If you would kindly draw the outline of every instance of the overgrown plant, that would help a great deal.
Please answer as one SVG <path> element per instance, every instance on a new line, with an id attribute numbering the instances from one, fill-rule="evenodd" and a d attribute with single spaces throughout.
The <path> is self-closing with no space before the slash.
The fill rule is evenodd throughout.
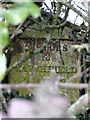
<path id="1" fill-rule="evenodd" d="M 58 32 L 58 37 L 62 39 L 65 34 L 63 33 L 67 33 L 69 38 L 70 36 L 75 42 L 79 43 L 79 39 L 81 43 L 81 45 L 73 45 L 72 48 L 80 53 L 82 49 L 86 49 L 86 50 L 89 54 L 89 46 L 90 32 L 89 23 L 90 25 L 88 18 L 81 12 L 74 7 L 72 3 L 72 0 L 69 0 L 69 2 L 65 1 L 55 1 L 52 3 L 52 9 L 50 9 L 44 2 L 44 6 L 45 4 L 47 10 L 41 9 L 42 17 L 40 14 L 40 9 L 37 5 L 32 2 L 27 2 L 23 0 L 23 2 L 17 2 L 17 0 L 14 0 L 14 3 L 12 8 L 7 8 L 10 6 L 6 6 L 6 9 L 1 6 L 0 7 L 0 16 L 2 19 L 0 23 L 0 82 L 4 79 L 5 73 L 6 75 L 9 71 L 18 66 L 25 61 L 31 58 L 38 53 L 43 51 L 50 41 L 51 37 L 52 39 L 53 32 L 56 28 Z M 61 91 L 58 91 L 58 87 L 78 88 L 82 89 L 83 88 L 87 89 L 88 88 L 88 84 L 82 84 L 64 83 L 60 83 L 59 80 L 58 76 L 53 73 L 51 73 L 51 75 L 49 79 L 46 78 L 45 83 L 43 80 L 43 83 L 39 84 L 27 84 L 23 83 L 19 84 L 0 84 L 0 90 L 3 88 L 4 89 L 9 89 L 8 91 L 12 89 L 24 88 L 31 89 L 35 89 L 34 93 L 35 99 L 32 101 L 27 100 L 23 99 L 19 99 L 15 98 L 15 99 L 9 101 L 9 107 L 6 100 L 2 93 L 0 92 L 0 96 L 3 104 L 5 108 L 6 113 L 0 113 L 0 117 L 7 118 L 17 118 L 15 117 L 22 118 L 55 118 L 76 118 L 77 113 L 82 113 L 89 109 L 89 104 L 90 98 L 88 94 L 88 93 L 79 98 L 76 102 L 71 105 L 67 98 L 57 94 Z M 25 20 L 29 17 L 31 17 L 32 24 L 35 23 L 32 26 L 30 22 L 29 23 L 29 28 L 33 29 L 37 31 L 45 31 L 47 34 L 48 32 L 47 37 L 42 46 L 40 47 L 36 50 L 32 50 L 29 55 L 25 56 L 18 61 L 7 69 L 7 60 L 3 51 L 6 46 L 10 44 L 15 36 L 22 33 L 23 35 L 23 31 L 28 27 L 28 20 L 24 25 Z M 84 24 L 84 27 L 73 24 L 68 21 L 67 20 L 69 12 L 70 8 L 71 9 L 76 13 L 83 18 L 84 21 L 88 23 L 88 24 L 87 28 Z M 17 26 L 18 26 L 13 33 L 9 39 L 9 30 L 8 30 L 10 25 Z M 78 73 L 74 76 L 69 79 L 71 80 L 76 77 L 81 76 L 89 71 L 90 67 L 86 68 L 82 73 L 78 74 Z M 62 60 L 63 66 L 64 64 L 62 57 L 61 50 L 60 52 L 60 56 Z M 60 17 L 60 16 L 63 12 L 64 18 Z M 39 17 L 39 15 L 41 17 L 38 20 L 35 18 Z M 82 11 L 85 11 L 81 7 Z M 30 95 L 31 93 L 33 91 L 30 91 Z M 77 53 L 77 57 L 78 59 L 78 55 Z M 79 8 L 78 4 L 77 7 Z M 87 10 L 86 13 L 88 14 Z M 68 31 L 70 29 L 69 33 Z M 21 109 L 24 108 L 24 110 Z M 21 113 L 18 112 L 21 111 Z M 83 4 L 86 5 L 88 4 Z M 68 30 L 67 27 L 69 28 Z"/>

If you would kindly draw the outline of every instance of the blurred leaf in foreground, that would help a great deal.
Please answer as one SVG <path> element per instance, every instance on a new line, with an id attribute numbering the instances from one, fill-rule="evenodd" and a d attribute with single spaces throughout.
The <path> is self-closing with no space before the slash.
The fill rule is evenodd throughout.
<path id="1" fill-rule="evenodd" d="M 4 54 L 0 54 L 0 81 L 2 81 L 4 77 L 6 72 L 6 67 L 7 69 L 6 65 L 7 61 L 5 55 Z"/>

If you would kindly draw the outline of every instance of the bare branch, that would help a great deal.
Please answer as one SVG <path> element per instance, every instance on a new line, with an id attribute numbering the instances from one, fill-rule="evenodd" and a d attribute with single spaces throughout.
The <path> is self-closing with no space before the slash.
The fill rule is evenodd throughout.
<path id="1" fill-rule="evenodd" d="M 86 74 L 89 70 L 90 72 L 90 67 L 86 69 L 82 72 L 79 72 L 74 75 L 68 79 L 68 82 L 70 82 L 76 78 L 80 78 L 83 74 Z"/>
<path id="2" fill-rule="evenodd" d="M 61 3 L 71 9 L 80 16 L 87 22 L 89 23 L 88 17 L 87 17 L 82 13 L 78 10 L 72 5 L 69 3 L 65 3 L 61 2 Z"/>
<path id="3" fill-rule="evenodd" d="M 23 83 L 18 83 L 16 84 L 0 84 L 0 89 L 13 89 L 24 88 L 28 88 L 26 89 L 31 88 L 35 88 L 40 86 L 42 84 L 35 84 L 27 83 L 29 84 Z M 85 83 L 87 84 L 83 83 L 79 84 L 80 83 L 62 83 L 60 82 L 56 84 L 60 87 L 74 88 L 81 89 L 83 88 L 88 89 L 90 85 L 90 84 Z"/>
<path id="4" fill-rule="evenodd" d="M 3 105 L 7 113 L 8 109 L 8 105 L 6 99 L 2 93 L 1 94 L 2 91 L 0 89 L 0 97 Z"/>

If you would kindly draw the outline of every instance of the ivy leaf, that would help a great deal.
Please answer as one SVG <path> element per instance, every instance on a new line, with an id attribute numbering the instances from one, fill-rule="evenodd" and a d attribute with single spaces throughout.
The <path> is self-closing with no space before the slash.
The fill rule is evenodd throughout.
<path id="1" fill-rule="evenodd" d="M 24 7 L 20 7 L 20 8 L 13 9 L 9 9 L 6 13 L 7 20 L 9 24 L 12 23 L 10 24 L 17 25 L 25 20 L 28 14 L 28 9 Z"/>
<path id="2" fill-rule="evenodd" d="M 24 3 L 20 6 L 16 8 L 14 8 L 7 10 L 6 15 L 7 20 L 9 24 L 17 25 L 22 22 L 26 20 L 25 19 L 27 18 L 27 16 L 31 15 L 32 17 L 37 18 L 39 15 L 40 17 L 40 10 L 38 6 L 36 5 L 34 4 L 36 3 L 30 2 L 22 2 Z"/>
<path id="3" fill-rule="evenodd" d="M 30 9 L 28 9 L 30 14 L 31 14 L 32 17 L 36 18 L 40 16 L 40 9 L 35 3 L 31 2 L 28 4 L 25 5 Z"/>
<path id="4" fill-rule="evenodd" d="M 1 24 L 0 22 L 0 50 L 4 47 L 9 44 L 9 33 L 6 25 L 4 25 L 6 24 L 2 22 Z"/>

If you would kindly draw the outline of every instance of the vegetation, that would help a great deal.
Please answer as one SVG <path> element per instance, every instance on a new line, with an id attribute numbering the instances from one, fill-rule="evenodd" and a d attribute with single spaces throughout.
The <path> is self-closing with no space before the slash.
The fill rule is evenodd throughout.
<path id="1" fill-rule="evenodd" d="M 89 90 L 88 85 L 89 87 L 90 69 L 90 23 L 89 16 L 90 3 L 88 0 L 85 2 L 82 0 L 78 1 L 70 0 L 60 1 L 62 0 L 54 0 L 48 4 L 44 1 L 40 2 L 34 1 L 34 2 L 23 0 L 19 2 L 17 0 L 9 1 L 1 0 L 0 7 L 0 83 L 0 110 L 4 113 L 0 114 L 1 118 L 9 117 L 14 118 L 46 118 L 77 118 L 82 120 L 89 119 L 90 115 L 90 111 L 89 100 L 90 102 L 89 94 Z M 77 14 L 75 19 L 72 23 L 69 19 L 70 11 L 73 11 L 72 14 Z M 82 18 L 82 25 L 77 24 L 78 20 L 78 17 Z M 21 110 L 24 106 L 25 110 Z"/>

